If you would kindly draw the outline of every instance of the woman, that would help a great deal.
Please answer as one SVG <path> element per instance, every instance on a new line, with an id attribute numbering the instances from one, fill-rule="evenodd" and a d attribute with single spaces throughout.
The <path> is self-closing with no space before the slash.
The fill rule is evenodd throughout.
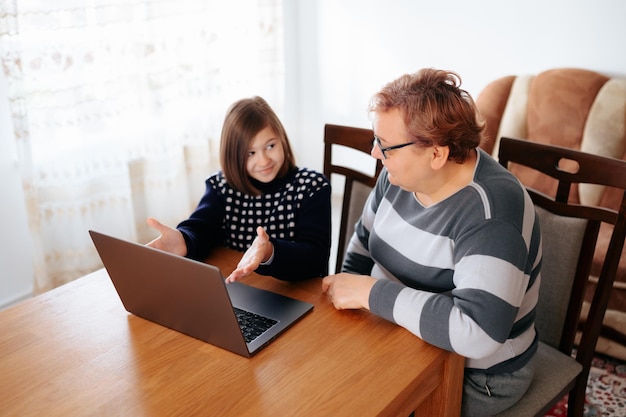
<path id="1" fill-rule="evenodd" d="M 516 178 L 478 147 L 483 136 L 483 124 L 479 119 L 473 100 L 460 86 L 460 78 L 456 73 L 424 68 L 417 73 L 403 76 L 387 85 L 373 97 L 370 107 L 374 133 L 372 156 L 383 161 L 384 168 L 367 202 L 347 251 L 342 273 L 324 278 L 323 288 L 337 309 L 366 309 L 407 329 L 427 342 L 466 357 L 462 410 L 462 416 L 486 416 L 495 414 L 511 406 L 524 395 L 533 377 L 532 359 L 537 349 L 534 316 L 540 278 L 541 251 L 539 226 L 531 200 Z"/>
<path id="2" fill-rule="evenodd" d="M 327 274 L 330 249 L 331 217 L 330 184 L 323 174 L 296 166 L 290 144 L 283 125 L 266 101 L 259 97 L 236 101 L 227 112 L 221 136 L 220 155 L 222 170 L 210 176 L 206 181 L 206 191 L 194 212 L 174 229 L 164 225 L 153 218 L 148 218 L 148 224 L 161 234 L 147 245 L 198 260 L 204 260 L 214 246 L 226 246 L 245 253 L 237 267 L 227 278 L 227 282 L 235 281 L 253 271 L 285 280 L 299 280 L 314 277 L 322 277 Z"/>

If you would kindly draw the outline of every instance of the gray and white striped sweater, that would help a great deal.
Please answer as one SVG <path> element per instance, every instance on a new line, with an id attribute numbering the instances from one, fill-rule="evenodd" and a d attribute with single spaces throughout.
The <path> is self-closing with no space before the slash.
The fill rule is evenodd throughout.
<path id="1" fill-rule="evenodd" d="M 370 196 L 351 240 L 343 267 L 343 271 L 370 275 L 379 279 L 371 291 L 369 300 L 371 312 L 404 327 L 429 343 L 466 356 L 466 368 L 480 372 L 497 373 L 513 372 L 523 367 L 537 350 L 537 340 L 534 324 L 535 309 L 540 281 L 541 243 L 539 224 L 531 199 L 514 176 L 481 149 L 472 183 L 443 201 L 425 208 L 411 193 L 389 183 L 384 169 Z"/>

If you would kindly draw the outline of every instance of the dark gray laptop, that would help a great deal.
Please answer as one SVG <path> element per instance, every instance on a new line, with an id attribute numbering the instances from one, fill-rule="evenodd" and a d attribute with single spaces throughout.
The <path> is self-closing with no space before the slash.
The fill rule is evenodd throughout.
<path id="1" fill-rule="evenodd" d="M 107 271 L 126 310 L 135 315 L 246 357 L 253 355 L 311 310 L 314 305 L 238 282 L 226 284 L 220 270 L 214 266 L 175 255 L 140 244 L 123 240 L 93 231 L 89 232 Z"/>

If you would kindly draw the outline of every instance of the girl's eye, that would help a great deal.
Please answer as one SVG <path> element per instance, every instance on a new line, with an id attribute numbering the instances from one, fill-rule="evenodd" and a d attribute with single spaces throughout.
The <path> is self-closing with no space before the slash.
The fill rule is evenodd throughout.
<path id="1" fill-rule="evenodd" d="M 250 157 L 254 156 L 255 152 L 253 151 L 249 151 L 248 153 L 248 157 Z"/>
<path id="2" fill-rule="evenodd" d="M 266 149 L 270 150 L 271 149 L 274 147 L 275 147 L 275 143 L 271 143 L 267 145 Z"/>

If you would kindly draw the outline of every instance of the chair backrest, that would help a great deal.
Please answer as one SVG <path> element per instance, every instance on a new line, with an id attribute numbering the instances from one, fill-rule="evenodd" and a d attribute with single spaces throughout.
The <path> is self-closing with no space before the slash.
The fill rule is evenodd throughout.
<path id="1" fill-rule="evenodd" d="M 543 257 L 539 300 L 536 312 L 536 323 L 540 339 L 569 355 L 572 351 L 585 290 L 601 225 L 606 224 L 612 231 L 607 253 L 604 257 L 599 278 L 577 348 L 576 360 L 583 364 L 583 371 L 579 377 L 586 381 L 624 244 L 626 233 L 626 161 L 589 154 L 567 148 L 502 137 L 500 143 L 498 157 L 501 164 L 509 169 L 515 166 L 524 166 L 556 180 L 558 185 L 554 195 L 548 195 L 529 187 L 527 189 L 536 207 L 542 230 Z M 622 195 L 618 210 L 597 206 L 587 206 L 569 201 L 571 189 L 580 184 L 598 184 L 619 190 Z"/>
<path id="2" fill-rule="evenodd" d="M 579 218 L 561 216 L 550 212 L 537 205 L 536 210 L 541 224 L 543 260 L 541 273 L 542 279 L 540 287 L 539 299 L 536 309 L 535 325 L 539 335 L 540 340 L 559 350 L 564 332 L 564 324 L 568 323 L 567 316 L 579 262 L 586 254 L 583 247 L 583 238 L 588 220 Z"/>
<path id="3" fill-rule="evenodd" d="M 369 193 L 375 184 L 383 164 L 370 156 L 373 140 L 373 130 L 367 129 L 336 125 L 326 123 L 324 134 L 325 151 L 323 173 L 331 182 L 335 182 L 336 178 L 343 181 L 343 187 L 340 220 L 337 243 L 337 253 L 334 271 L 340 272 L 346 247 L 354 230 L 354 226 L 361 214 L 364 205 Z"/>
<path id="4" fill-rule="evenodd" d="M 522 138 L 537 142 L 579 150 L 583 152 L 619 159 L 626 160 L 626 77 L 616 77 L 580 68 L 555 68 L 532 74 L 520 74 L 504 76 L 489 83 L 476 97 L 476 105 L 486 122 L 485 140 L 480 146 L 494 156 L 498 154 L 499 138 L 504 137 Z M 595 185 L 582 185 L 573 189 L 569 196 L 571 201 L 593 206 L 600 205 L 617 210 L 621 195 L 615 190 Z M 610 298 L 609 309 L 626 313 L 626 250 L 622 255 L 616 278 L 617 284 Z M 555 183 L 517 165 L 512 171 L 524 185 L 551 195 L 557 187 Z M 592 277 L 599 274 L 603 257 L 610 237 L 602 228 L 592 267 Z M 615 342 L 626 345 L 625 335 L 602 334 Z M 621 329 L 620 320 L 611 318 L 604 323 Z M 589 296 L 584 301 L 591 301 Z"/>

